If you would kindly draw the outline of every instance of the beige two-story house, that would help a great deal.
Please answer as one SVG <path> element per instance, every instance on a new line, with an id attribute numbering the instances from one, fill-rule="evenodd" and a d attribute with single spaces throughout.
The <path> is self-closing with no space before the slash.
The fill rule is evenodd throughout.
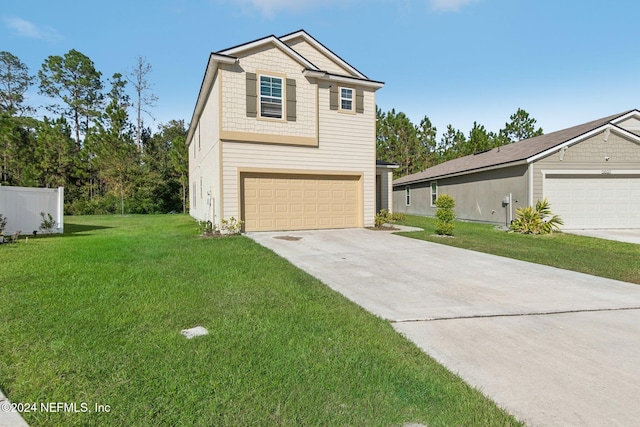
<path id="1" fill-rule="evenodd" d="M 188 132 L 190 195 L 190 214 L 197 219 L 220 225 L 221 220 L 233 217 L 244 221 L 244 231 L 290 230 L 372 226 L 377 205 L 375 145 L 376 91 L 383 86 L 382 82 L 372 80 L 302 30 L 280 37 L 270 36 L 213 53 L 210 56 Z"/>

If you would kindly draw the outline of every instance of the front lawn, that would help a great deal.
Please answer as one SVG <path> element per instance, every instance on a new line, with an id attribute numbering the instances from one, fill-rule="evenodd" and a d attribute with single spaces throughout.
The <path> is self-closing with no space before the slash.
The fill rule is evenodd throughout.
<path id="1" fill-rule="evenodd" d="M 526 235 L 506 232 L 488 224 L 455 221 L 454 238 L 436 236 L 435 218 L 407 215 L 401 224 L 424 228 L 423 232 L 399 233 L 405 236 L 458 247 L 517 259 L 629 282 L 640 284 L 640 245 L 561 233 L 555 233 L 551 235 Z"/>
<path id="2" fill-rule="evenodd" d="M 184 215 L 128 216 L 67 217 L 64 235 L 39 237 L 0 247 L 0 387 L 13 403 L 35 403 L 36 410 L 22 415 L 33 426 L 84 425 L 114 426 L 315 425 L 399 426 L 410 421 L 432 426 L 457 425 L 471 426 L 518 425 L 517 421 L 395 332 L 389 323 L 368 313 L 265 248 L 244 237 L 202 239 L 198 237 L 195 223 Z M 189 340 L 180 335 L 180 330 L 198 325 L 206 327 L 211 334 Z"/>

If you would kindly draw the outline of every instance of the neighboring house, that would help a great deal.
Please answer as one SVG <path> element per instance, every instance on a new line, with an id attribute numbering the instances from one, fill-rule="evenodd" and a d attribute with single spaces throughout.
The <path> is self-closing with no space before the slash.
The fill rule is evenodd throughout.
<path id="1" fill-rule="evenodd" d="M 573 127 L 449 161 L 417 173 L 394 180 L 393 204 L 396 212 L 431 216 L 435 214 L 434 201 L 438 194 L 450 194 L 456 202 L 455 211 L 459 219 L 489 222 L 506 225 L 514 218 L 516 208 L 535 205 L 536 201 L 548 198 L 552 212 L 564 219 L 564 229 L 640 228 L 640 111 L 632 110 Z"/>
<path id="2" fill-rule="evenodd" d="M 376 206 L 376 143 L 375 127 L 376 111 L 375 92 L 384 84 L 368 78 L 304 31 L 300 30 L 281 37 L 270 36 L 211 54 L 187 135 L 189 150 L 190 212 L 193 217 L 220 225 L 221 220 L 233 217 L 245 221 L 244 231 L 286 230 L 373 226 Z"/>

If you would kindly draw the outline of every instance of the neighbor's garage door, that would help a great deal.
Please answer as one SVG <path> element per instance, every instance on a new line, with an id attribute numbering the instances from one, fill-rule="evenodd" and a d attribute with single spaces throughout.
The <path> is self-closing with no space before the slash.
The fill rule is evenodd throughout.
<path id="1" fill-rule="evenodd" d="M 558 176 L 546 176 L 544 184 L 544 193 L 551 205 L 552 212 L 559 215 L 563 220 L 565 229 L 600 228 L 640 228 L 640 177 L 608 175 L 604 176 L 576 176 L 566 177 Z"/>
<path id="2" fill-rule="evenodd" d="M 343 176 L 272 174 L 255 174 L 243 173 L 241 177 L 242 192 L 241 192 L 243 217 L 246 231 L 268 231 L 357 227 L 362 226 L 359 206 L 361 198 L 359 176 Z"/>

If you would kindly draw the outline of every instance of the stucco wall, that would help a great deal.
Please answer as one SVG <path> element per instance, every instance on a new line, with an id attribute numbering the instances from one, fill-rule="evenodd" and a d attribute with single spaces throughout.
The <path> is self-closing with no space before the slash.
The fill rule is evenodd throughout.
<path id="1" fill-rule="evenodd" d="M 377 174 L 380 175 L 380 186 L 381 184 L 380 193 L 380 209 L 385 209 L 391 213 L 393 213 L 393 190 L 392 186 L 393 174 L 393 169 L 381 167 L 382 168 L 377 168 Z"/>
<path id="2" fill-rule="evenodd" d="M 586 140 L 568 147 L 563 153 L 559 150 L 535 162 L 533 166 L 533 202 L 543 198 L 543 172 L 551 170 L 569 171 L 574 170 L 581 171 L 590 170 L 597 174 L 606 174 L 613 170 L 637 170 L 640 164 L 640 145 L 612 131 L 606 139 L 604 133 L 600 133 Z"/>
<path id="3" fill-rule="evenodd" d="M 456 205 L 455 210 L 457 219 L 488 222 L 505 225 L 509 218 L 515 218 L 515 208 L 527 206 L 527 165 L 517 166 L 438 180 L 438 194 L 448 194 L 454 198 Z M 406 207 L 405 198 L 405 185 L 394 187 L 393 204 L 395 212 L 403 212 L 409 214 L 433 216 L 437 208 L 430 206 L 431 200 L 431 191 L 430 182 L 411 184 L 411 205 Z M 511 204 L 505 208 L 502 203 L 504 197 L 508 197 L 511 193 Z"/>

